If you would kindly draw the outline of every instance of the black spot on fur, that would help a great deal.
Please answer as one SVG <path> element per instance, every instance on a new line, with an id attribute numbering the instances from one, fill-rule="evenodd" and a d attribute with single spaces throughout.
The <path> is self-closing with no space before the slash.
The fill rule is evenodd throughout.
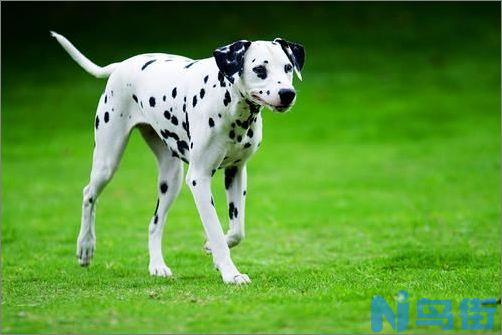
<path id="1" fill-rule="evenodd" d="M 218 79 L 220 83 L 221 88 L 222 87 L 226 87 L 225 79 L 224 75 L 221 71 L 219 72 L 218 73 Z"/>
<path id="2" fill-rule="evenodd" d="M 169 120 L 171 119 L 171 115 L 169 111 L 165 110 L 167 111 L 164 111 L 164 117 Z"/>
<path id="3" fill-rule="evenodd" d="M 231 185 L 236 175 L 238 170 L 236 166 L 232 166 L 225 169 L 225 188 L 228 189 Z"/>
<path id="4" fill-rule="evenodd" d="M 109 120 L 109 114 L 110 113 L 106 112 L 104 114 L 104 120 L 106 124 Z"/>
<path id="5" fill-rule="evenodd" d="M 196 180 L 193 180 L 192 183 L 192 184 L 195 188 L 196 184 Z"/>
<path id="6" fill-rule="evenodd" d="M 156 207 L 155 210 L 154 215 L 157 215 L 158 211 L 159 203 L 159 199 L 157 199 Z"/>
<path id="7" fill-rule="evenodd" d="M 160 185 L 160 190 L 162 194 L 165 194 L 167 192 L 168 188 L 168 186 L 166 182 L 162 182 Z"/>
<path id="8" fill-rule="evenodd" d="M 247 193 L 245 189 L 243 192 L 243 196 L 246 196 Z"/>
<path id="9" fill-rule="evenodd" d="M 154 224 L 157 224 L 158 222 L 158 215 L 155 215 L 154 220 Z"/>
<path id="10" fill-rule="evenodd" d="M 147 62 L 143 65 L 141 69 L 142 71 L 146 69 L 147 66 L 148 68 L 148 66 L 156 61 L 156 59 L 152 59 L 154 60 L 151 60 Z"/>
<path id="11" fill-rule="evenodd" d="M 106 105 L 107 101 L 107 95 L 105 95 L 104 102 Z"/>
<path id="12" fill-rule="evenodd" d="M 261 107 L 257 104 L 251 101 L 246 99 L 246 102 L 249 108 L 251 113 L 253 114 L 257 114 L 259 112 L 260 108 Z"/>
<path id="13" fill-rule="evenodd" d="M 143 104 L 141 100 L 140 103 L 141 108 L 143 108 Z"/>
<path id="14" fill-rule="evenodd" d="M 210 117 L 208 122 L 210 127 L 214 127 L 215 123 L 214 125 L 214 120 L 211 118 Z"/>
<path id="15" fill-rule="evenodd" d="M 214 200 L 212 196 L 211 197 L 211 204 L 214 208 Z"/>
<path id="16" fill-rule="evenodd" d="M 235 206 L 234 208 L 234 204 L 235 203 L 231 202 L 229 204 L 229 218 L 232 219 L 233 219 L 234 210 Z"/>
<path id="17" fill-rule="evenodd" d="M 237 142 L 241 143 L 240 142 L 242 141 L 242 137 L 243 136 L 239 135 L 237 137 Z"/>
<path id="18" fill-rule="evenodd" d="M 218 112 L 218 117 L 221 118 L 223 116 L 219 113 Z"/>
<path id="19" fill-rule="evenodd" d="M 229 138 L 232 139 L 236 138 L 235 137 L 235 133 L 234 130 L 230 130 L 229 134 Z"/>
<path id="20" fill-rule="evenodd" d="M 248 148 L 252 145 L 250 143 L 245 143 L 244 148 Z"/>
<path id="21" fill-rule="evenodd" d="M 207 74 L 204 78 L 204 83 L 207 83 L 209 77 Z"/>
<path id="22" fill-rule="evenodd" d="M 132 97 L 135 102 L 138 103 L 138 99 L 136 95 L 133 94 Z"/>
<path id="23" fill-rule="evenodd" d="M 253 138 L 253 134 L 254 134 L 252 129 L 250 129 L 252 128 L 248 129 L 247 134 L 247 136 L 251 138 L 252 136 Z"/>
<path id="24" fill-rule="evenodd" d="M 193 107 L 195 107 L 197 103 L 197 96 L 193 96 L 193 100 L 192 103 Z"/>
<path id="25" fill-rule="evenodd" d="M 266 66 L 260 65 L 255 67 L 251 70 L 256 73 L 257 77 L 263 80 L 267 78 L 267 71 L 265 67 Z"/>
<path id="26" fill-rule="evenodd" d="M 269 95 L 270 95 L 270 90 L 267 90 L 266 94 Z"/>
<path id="27" fill-rule="evenodd" d="M 175 98 L 176 98 L 177 93 L 177 89 L 175 86 L 172 91 L 172 97 Z"/>
<path id="28" fill-rule="evenodd" d="M 202 99 L 204 97 L 205 93 L 205 91 L 203 87 L 200 91 L 200 98 Z"/>
<path id="29" fill-rule="evenodd" d="M 149 103 L 151 107 L 155 107 L 156 101 L 154 97 L 150 97 L 149 99 Z"/>
<path id="30" fill-rule="evenodd" d="M 185 121 L 183 127 L 185 129 L 188 139 L 191 140 L 190 130 L 189 129 L 189 124 L 188 115 L 186 112 L 185 117 Z"/>
<path id="31" fill-rule="evenodd" d="M 189 150 L 189 148 L 187 142 L 183 140 L 179 140 L 181 141 L 177 141 L 177 145 L 178 149 L 183 156 L 185 151 L 185 150 Z"/>
<path id="32" fill-rule="evenodd" d="M 185 114 L 186 112 L 186 103 L 184 103 L 182 109 Z"/>
<path id="33" fill-rule="evenodd" d="M 93 203 L 93 199 L 91 196 L 88 201 L 91 205 Z"/>
<path id="34" fill-rule="evenodd" d="M 99 125 L 99 119 L 98 115 L 96 115 L 95 124 L 95 128 L 98 129 Z"/>
<path id="35" fill-rule="evenodd" d="M 230 92 L 229 94 L 228 89 L 225 93 L 224 99 L 223 102 L 224 106 L 227 106 L 231 101 Z"/>
<path id="36" fill-rule="evenodd" d="M 216 84 L 214 84 L 213 87 L 214 89 L 216 86 Z"/>
<path id="37" fill-rule="evenodd" d="M 170 137 L 176 140 L 177 141 L 179 140 L 179 136 L 177 134 L 166 129 L 160 131 L 161 135 L 166 139 L 168 139 Z"/>
<path id="38" fill-rule="evenodd" d="M 163 98 L 162 98 L 164 102 L 166 101 L 166 97 L 167 96 L 163 95 Z"/>
<path id="39" fill-rule="evenodd" d="M 236 208 L 233 202 L 230 202 L 229 205 L 229 217 L 230 219 L 237 218 L 238 213 L 237 206 Z"/>
<path id="40" fill-rule="evenodd" d="M 171 123 L 174 125 L 178 125 L 178 120 L 176 116 L 172 115 L 171 119 Z"/>
<path id="41" fill-rule="evenodd" d="M 184 67 L 187 68 L 185 69 L 189 68 L 193 65 L 199 61 L 194 61 Z"/>

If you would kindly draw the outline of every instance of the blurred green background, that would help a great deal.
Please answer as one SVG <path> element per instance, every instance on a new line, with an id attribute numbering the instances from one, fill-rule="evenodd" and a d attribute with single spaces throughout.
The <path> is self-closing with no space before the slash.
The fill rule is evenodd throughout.
<path id="1" fill-rule="evenodd" d="M 370 299 L 378 293 L 393 305 L 398 290 L 408 290 L 411 304 L 409 332 L 439 332 L 438 327 L 417 327 L 414 304 L 420 298 L 453 299 L 456 331 L 460 330 L 459 302 L 466 297 L 500 297 L 500 3 L 362 3 L 230 3 L 119 2 L 85 3 L 2 3 L 2 156 L 3 184 L 2 229 L 2 332 L 141 333 L 161 332 L 370 333 Z M 74 255 L 80 218 L 81 192 L 90 172 L 94 111 L 106 81 L 95 79 L 80 69 L 49 35 L 49 29 L 63 34 L 96 64 L 105 65 L 145 52 L 167 52 L 195 58 L 210 57 L 214 48 L 239 39 L 271 39 L 279 37 L 304 44 L 307 54 L 302 83 L 297 81 L 298 99 L 295 108 L 285 116 L 264 111 L 264 141 L 248 168 L 247 239 L 232 251 L 235 263 L 254 280 L 248 288 L 225 287 L 203 251 L 203 230 L 189 192 L 185 187 L 170 213 L 165 233 L 164 255 L 175 276 L 172 280 L 148 277 L 147 227 L 156 199 L 156 168 L 153 156 L 137 132 L 133 133 L 118 173 L 102 195 L 97 214 L 97 252 L 90 269 L 79 268 Z M 226 226 L 222 177 L 218 172 L 213 186 L 221 221 Z M 499 306 L 493 331 L 500 331 Z"/>

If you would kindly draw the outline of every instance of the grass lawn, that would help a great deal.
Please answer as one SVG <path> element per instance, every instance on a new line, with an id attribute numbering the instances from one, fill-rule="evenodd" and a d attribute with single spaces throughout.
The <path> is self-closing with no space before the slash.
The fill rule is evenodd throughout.
<path id="1" fill-rule="evenodd" d="M 236 265 L 254 281 L 247 287 L 226 287 L 203 251 L 203 230 L 188 188 L 184 186 L 170 213 L 165 231 L 164 256 L 175 277 L 169 280 L 148 276 L 147 230 L 156 199 L 156 164 L 138 132 L 134 131 L 117 174 L 101 196 L 97 212 L 97 251 L 90 268 L 79 268 L 74 254 L 79 225 L 82 189 L 88 180 L 93 143 L 94 109 L 105 82 L 86 75 L 46 33 L 58 27 L 37 22 L 42 38 L 22 48 L 13 41 L 14 22 L 3 22 L 2 72 L 2 333 L 156 333 L 160 332 L 221 333 L 370 333 L 370 306 L 373 295 L 382 295 L 393 305 L 398 290 L 407 290 L 411 305 L 408 332 L 439 332 L 438 327 L 416 327 L 415 303 L 419 298 L 452 299 L 456 332 L 462 329 L 458 309 L 462 298 L 500 298 L 500 4 L 493 3 L 472 9 L 462 3 L 416 11 L 405 6 L 366 11 L 361 20 L 346 17 L 359 11 L 345 7 L 298 9 L 291 15 L 305 16 L 304 26 L 312 25 L 308 31 L 287 24 L 290 39 L 305 43 L 308 56 L 302 82 L 297 82 L 298 102 L 287 116 L 264 111 L 264 138 L 260 150 L 248 165 L 248 182 L 246 240 L 231 251 Z M 93 60 L 102 65 L 142 52 L 162 49 L 148 39 L 133 44 L 134 38 L 117 41 L 113 48 L 105 44 L 95 30 L 66 36 Z M 215 41 L 195 37 L 173 42 L 172 52 L 203 57 L 209 55 Z M 216 206 L 225 227 L 226 219 L 222 174 L 217 172 L 213 186 Z M 333 16 L 333 32 L 314 29 Z M 276 29 L 274 25 L 249 32 L 250 37 Z M 500 332 L 500 306 L 497 309 L 494 332 Z M 241 15 L 249 25 L 254 14 L 246 12 Z M 215 33 L 226 31 L 224 21 Z M 112 37 L 121 27 L 110 27 Z M 97 19 L 96 31 L 104 24 Z M 9 14 L 9 5 L 1 14 Z"/>

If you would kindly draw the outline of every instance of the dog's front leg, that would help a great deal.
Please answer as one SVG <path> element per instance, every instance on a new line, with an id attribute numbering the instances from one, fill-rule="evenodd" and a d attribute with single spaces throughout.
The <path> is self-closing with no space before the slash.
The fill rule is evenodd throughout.
<path id="1" fill-rule="evenodd" d="M 200 216 L 202 221 L 207 238 L 212 250 L 213 261 L 220 273 L 224 282 L 230 284 L 244 284 L 250 282 L 249 276 L 240 273 L 234 264 L 230 256 L 230 251 L 225 239 L 222 228 L 218 219 L 217 213 L 213 205 L 211 187 L 211 172 L 191 164 L 188 171 L 186 181 L 191 190 Z"/>
<path id="2" fill-rule="evenodd" d="M 245 202 L 247 178 L 246 165 L 241 166 L 233 166 L 225 169 L 225 186 L 227 198 L 229 221 L 229 230 L 226 235 L 226 240 L 229 247 L 232 247 L 240 243 L 245 234 L 244 222 L 245 214 Z"/>

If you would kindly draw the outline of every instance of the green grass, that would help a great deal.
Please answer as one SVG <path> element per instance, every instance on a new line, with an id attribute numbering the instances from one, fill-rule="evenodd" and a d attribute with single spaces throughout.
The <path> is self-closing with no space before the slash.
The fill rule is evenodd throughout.
<path id="1" fill-rule="evenodd" d="M 264 139 L 260 150 L 248 165 L 247 239 L 232 251 L 234 262 L 254 281 L 247 287 L 224 286 L 203 249 L 202 227 L 188 188 L 184 187 L 169 216 L 164 239 L 164 258 L 175 274 L 172 280 L 148 277 L 147 226 L 156 202 L 156 168 L 154 159 L 137 132 L 133 133 L 117 175 L 101 196 L 97 212 L 97 252 L 90 268 L 79 268 L 74 253 L 79 224 L 82 189 L 89 177 L 92 148 L 93 112 L 104 83 L 85 74 L 44 34 L 39 64 L 21 61 L 30 57 L 7 41 L 2 78 L 2 159 L 3 181 L 2 226 L 2 333 L 156 333 L 160 332 L 231 333 L 370 333 L 370 302 L 377 293 L 392 302 L 399 289 L 409 291 L 411 304 L 409 332 L 439 332 L 438 328 L 415 327 L 415 303 L 419 298 L 452 299 L 455 315 L 455 329 L 460 332 L 459 302 L 466 297 L 500 297 L 500 17 L 493 20 L 488 11 L 458 7 L 429 16 L 426 10 L 416 12 L 405 7 L 389 8 L 386 21 L 366 10 L 363 22 L 346 20 L 347 9 L 312 9 L 304 24 L 315 24 L 320 17 L 335 16 L 333 32 L 308 33 L 290 25 L 285 27 L 307 46 L 308 57 L 296 107 L 288 115 L 276 115 L 264 110 Z M 89 45 L 81 49 L 101 64 L 142 51 L 156 50 L 147 38 L 142 49 L 126 40 L 116 41 L 116 49 Z M 174 44 L 173 50 L 202 57 L 211 49 L 210 43 L 195 38 Z M 222 176 L 219 171 L 213 184 L 217 209 L 226 227 Z M 336 44 L 325 43 L 328 36 L 336 36 Z M 500 331 L 500 320 L 497 316 L 494 331 Z M 81 39 L 98 39 L 90 32 Z M 86 45 L 69 35 L 78 46 Z M 244 21 L 254 15 L 242 13 Z M 303 15 L 302 9 L 291 15 Z"/>

